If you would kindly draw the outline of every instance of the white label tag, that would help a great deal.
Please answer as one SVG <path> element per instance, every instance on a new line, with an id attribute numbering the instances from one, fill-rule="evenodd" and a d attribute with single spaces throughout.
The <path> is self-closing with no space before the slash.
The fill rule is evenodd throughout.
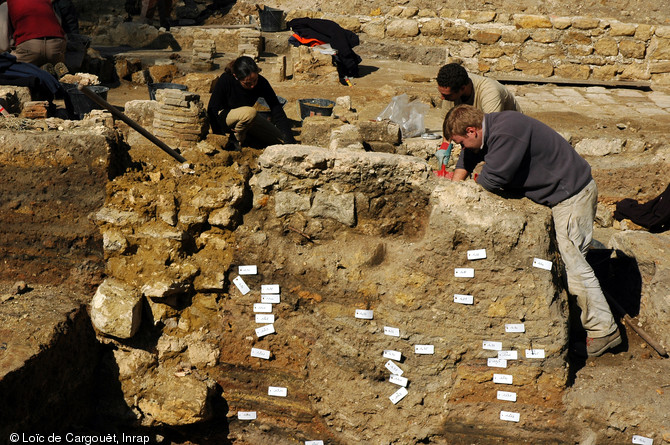
<path id="1" fill-rule="evenodd" d="M 388 336 L 400 337 L 400 333 L 399 328 L 395 328 L 386 326 L 384 328 L 384 334 Z"/>
<path id="2" fill-rule="evenodd" d="M 518 351 L 512 350 L 509 350 L 505 351 L 499 351 L 498 353 L 498 357 L 499 359 L 510 360 L 517 360 L 518 358 Z"/>
<path id="3" fill-rule="evenodd" d="M 653 439 L 651 438 L 646 437 L 637 435 L 633 435 L 632 439 L 632 443 L 634 444 L 645 445 L 653 445 Z"/>
<path id="4" fill-rule="evenodd" d="M 256 314 L 255 317 L 255 322 L 258 323 L 268 323 L 272 324 L 275 320 L 275 316 L 272 314 Z"/>
<path id="5" fill-rule="evenodd" d="M 240 292 L 244 295 L 246 295 L 250 290 L 249 288 L 244 281 L 240 276 L 237 276 L 233 281 L 233 282 Z"/>
<path id="6" fill-rule="evenodd" d="M 501 391 L 497 391 L 497 399 L 500 400 L 507 401 L 516 402 L 517 398 L 517 394 L 515 392 Z"/>
<path id="7" fill-rule="evenodd" d="M 280 292 L 279 285 L 277 284 L 264 284 L 266 285 L 261 285 L 261 293 L 264 294 L 279 294 Z"/>
<path id="8" fill-rule="evenodd" d="M 525 326 L 522 322 L 521 324 L 505 324 L 505 332 L 508 333 L 521 333 L 525 332 Z"/>
<path id="9" fill-rule="evenodd" d="M 254 420 L 258 417 L 256 411 L 248 411 L 250 412 L 242 411 L 238 411 L 237 416 L 239 420 Z"/>
<path id="10" fill-rule="evenodd" d="M 268 395 L 273 396 L 282 397 L 286 397 L 287 395 L 287 388 L 283 387 L 279 387 L 269 386 L 268 389 Z"/>
<path id="11" fill-rule="evenodd" d="M 493 358 L 488 358 L 487 361 L 487 365 L 490 367 L 506 368 L 507 366 L 507 362 L 505 359 Z"/>
<path id="12" fill-rule="evenodd" d="M 513 382 L 513 377 L 512 375 L 500 374 L 493 374 L 493 381 L 494 383 L 505 384 L 510 384 L 510 386 Z"/>
<path id="13" fill-rule="evenodd" d="M 552 268 L 552 262 L 547 260 L 543 260 L 538 258 L 534 258 L 532 266 L 534 267 L 546 270 L 551 270 Z"/>
<path id="14" fill-rule="evenodd" d="M 321 440 L 308 440 L 310 441 L 305 441 L 305 445 L 324 445 L 324 442 Z"/>
<path id="15" fill-rule="evenodd" d="M 485 259 L 486 257 L 486 250 L 484 249 L 478 249 L 476 250 L 471 250 L 467 251 L 467 259 L 470 260 Z"/>
<path id="16" fill-rule="evenodd" d="M 406 387 L 408 383 L 408 379 L 404 377 L 397 375 L 394 374 L 389 377 L 389 382 L 404 387 Z"/>
<path id="17" fill-rule="evenodd" d="M 267 350 L 256 348 L 252 348 L 251 351 L 251 356 L 254 357 L 269 360 L 270 358 L 270 354 L 271 354 L 269 350 Z"/>
<path id="18" fill-rule="evenodd" d="M 391 373 L 395 375 L 399 375 L 399 376 L 403 374 L 403 370 L 396 365 L 396 364 L 389 360 L 385 365 L 386 369 L 388 369 Z"/>
<path id="19" fill-rule="evenodd" d="M 243 266 L 239 266 L 238 269 L 238 274 L 241 275 L 256 275 L 257 273 L 257 266 L 255 265 L 245 265 Z"/>
<path id="20" fill-rule="evenodd" d="M 272 311 L 272 306 L 271 304 L 261 303 L 254 303 L 253 307 L 253 311 L 256 313 L 271 313 Z"/>
<path id="21" fill-rule="evenodd" d="M 280 303 L 280 295 L 278 294 L 261 294 L 261 303 L 267 303 L 276 304 Z"/>
<path id="22" fill-rule="evenodd" d="M 355 312 L 355 318 L 362 319 L 373 319 L 373 310 L 368 310 L 356 309 Z"/>
<path id="23" fill-rule="evenodd" d="M 490 341 L 483 341 L 483 346 L 481 347 L 485 350 L 489 350 L 500 351 L 502 350 L 502 342 Z"/>
<path id="24" fill-rule="evenodd" d="M 397 391 L 389 397 L 393 404 L 396 404 L 401 400 L 408 394 L 408 390 L 406 388 L 402 387 Z"/>
<path id="25" fill-rule="evenodd" d="M 538 358 L 540 359 L 545 358 L 545 350 L 543 349 L 527 349 L 526 348 L 525 353 L 526 358 Z"/>
<path id="26" fill-rule="evenodd" d="M 454 294 L 454 302 L 457 303 L 462 304 L 471 305 L 474 303 L 474 299 L 472 295 L 471 295 Z"/>
<path id="27" fill-rule="evenodd" d="M 397 361 L 401 361 L 402 357 L 402 356 L 401 352 L 393 350 L 384 350 L 383 353 L 383 357 L 389 359 Z"/>
<path id="28" fill-rule="evenodd" d="M 256 334 L 258 337 L 262 337 L 266 335 L 271 334 L 275 332 L 275 329 L 273 324 L 269 324 L 255 329 Z"/>
<path id="29" fill-rule="evenodd" d="M 500 414 L 500 420 L 515 422 L 519 422 L 520 420 L 520 413 L 501 411 Z"/>
<path id="30" fill-rule="evenodd" d="M 434 354 L 434 345 L 415 345 L 415 353 L 418 354 Z"/>
<path id="31" fill-rule="evenodd" d="M 454 275 L 455 277 L 464 278 L 473 278 L 474 276 L 474 268 L 455 268 L 454 271 Z"/>

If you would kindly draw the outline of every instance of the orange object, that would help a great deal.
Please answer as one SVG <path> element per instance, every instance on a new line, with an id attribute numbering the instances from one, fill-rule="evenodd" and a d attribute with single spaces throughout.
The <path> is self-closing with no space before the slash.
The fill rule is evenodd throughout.
<path id="1" fill-rule="evenodd" d="M 438 177 L 450 179 L 454 178 L 453 177 L 453 172 L 451 171 L 447 171 L 446 169 L 446 165 L 442 165 L 441 169 L 437 171 L 434 171 L 435 175 Z"/>

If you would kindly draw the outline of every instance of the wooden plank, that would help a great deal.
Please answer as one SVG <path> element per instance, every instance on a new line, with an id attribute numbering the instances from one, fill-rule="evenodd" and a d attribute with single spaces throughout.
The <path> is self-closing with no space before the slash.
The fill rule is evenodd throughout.
<path id="1" fill-rule="evenodd" d="M 530 76 L 526 77 L 516 76 L 487 76 L 495 79 L 501 83 L 521 83 L 528 84 L 532 83 L 566 85 L 593 86 L 601 86 L 613 88 L 633 88 L 647 90 L 651 90 L 651 82 L 643 81 L 613 81 L 583 80 L 548 77 Z"/>

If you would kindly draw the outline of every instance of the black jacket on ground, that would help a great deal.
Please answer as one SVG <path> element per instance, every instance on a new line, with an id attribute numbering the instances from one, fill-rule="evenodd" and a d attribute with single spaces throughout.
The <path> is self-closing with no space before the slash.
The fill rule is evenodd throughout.
<path id="1" fill-rule="evenodd" d="M 345 29 L 333 21 L 324 19 L 316 19 L 303 17 L 291 20 L 287 24 L 295 33 L 304 38 L 314 38 L 330 44 L 337 52 L 337 58 L 341 65 L 338 70 L 341 77 L 347 76 L 358 77 L 358 65 L 362 59 L 351 49 L 360 44 L 359 37 L 353 32 Z"/>
<path id="2" fill-rule="evenodd" d="M 651 232 L 662 232 L 670 229 L 670 184 L 663 192 L 655 198 L 647 202 L 642 204 L 631 198 L 627 198 L 617 203 L 614 218 L 618 220 L 629 219 L 636 224 L 646 228 Z"/>

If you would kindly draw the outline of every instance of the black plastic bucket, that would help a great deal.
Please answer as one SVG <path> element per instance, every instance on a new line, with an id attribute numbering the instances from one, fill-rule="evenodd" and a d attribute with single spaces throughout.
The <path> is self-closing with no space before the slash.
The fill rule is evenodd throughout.
<path id="1" fill-rule="evenodd" d="M 151 100 L 156 100 L 155 94 L 157 90 L 162 89 L 175 89 L 185 91 L 189 88 L 185 85 L 173 83 L 148 83 L 149 96 Z"/>
<path id="2" fill-rule="evenodd" d="M 268 120 L 271 120 L 271 112 L 267 103 L 263 97 L 261 97 L 256 101 L 255 107 L 259 116 L 263 117 Z M 284 107 L 288 100 L 280 96 L 276 96 L 281 106 Z"/>
<path id="3" fill-rule="evenodd" d="M 76 84 L 61 83 L 66 93 L 65 102 L 67 110 L 78 119 L 82 119 L 86 114 L 91 112 L 94 109 L 101 109 L 103 108 L 90 99 L 82 92 L 78 89 Z M 91 85 L 86 87 L 105 100 L 107 99 L 108 87 L 97 85 Z"/>
<path id="4" fill-rule="evenodd" d="M 298 100 L 300 115 L 303 121 L 306 117 L 318 115 L 319 116 L 328 116 L 332 115 L 333 107 L 335 106 L 335 102 L 327 99 L 302 99 Z"/>
<path id="5" fill-rule="evenodd" d="M 261 31 L 268 32 L 277 32 L 285 30 L 285 23 L 283 17 L 285 11 L 278 9 L 265 6 L 264 5 L 263 9 L 259 9 L 259 16 L 261 28 Z"/>

